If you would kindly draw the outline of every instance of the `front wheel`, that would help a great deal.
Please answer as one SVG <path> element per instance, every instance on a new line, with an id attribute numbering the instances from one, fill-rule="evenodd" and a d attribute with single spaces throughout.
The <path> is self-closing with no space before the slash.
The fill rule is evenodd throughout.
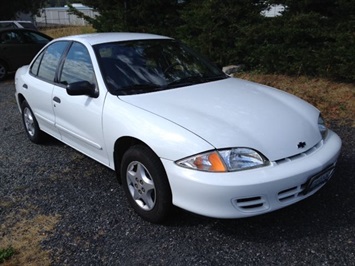
<path id="1" fill-rule="evenodd" d="M 130 204 L 139 215 L 144 219 L 150 222 L 157 223 L 163 222 L 167 217 L 172 208 L 172 198 L 169 183 L 163 166 L 159 158 L 155 154 L 154 152 L 147 147 L 142 145 L 137 145 L 130 148 L 123 156 L 121 167 L 121 174 L 123 187 Z"/>
<path id="2" fill-rule="evenodd" d="M 25 130 L 28 137 L 32 142 L 37 144 L 42 142 L 43 140 L 43 133 L 40 129 L 37 121 L 30 107 L 27 102 L 28 101 L 23 101 L 21 105 L 22 115 L 22 119 Z"/>

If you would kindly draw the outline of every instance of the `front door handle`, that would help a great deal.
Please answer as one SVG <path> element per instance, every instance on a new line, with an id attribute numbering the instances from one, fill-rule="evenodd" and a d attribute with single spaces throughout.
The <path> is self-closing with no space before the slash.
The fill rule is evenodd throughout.
<path id="1" fill-rule="evenodd" d="M 53 101 L 58 102 L 56 103 L 61 103 L 60 97 L 59 99 L 56 95 L 53 99 Z"/>

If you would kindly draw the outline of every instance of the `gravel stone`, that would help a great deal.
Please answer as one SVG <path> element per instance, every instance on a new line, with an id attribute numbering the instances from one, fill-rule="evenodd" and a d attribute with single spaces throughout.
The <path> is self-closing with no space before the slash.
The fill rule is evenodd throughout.
<path id="1" fill-rule="evenodd" d="M 339 134 L 343 141 L 343 148 L 336 173 L 326 186 L 313 196 L 290 207 L 268 214 L 251 218 L 229 220 L 206 218 L 176 209 L 171 219 L 164 225 L 152 224 L 144 221 L 128 206 L 123 190 L 118 183 L 114 172 L 56 140 L 49 138 L 44 145 L 36 145 L 27 140 L 14 95 L 14 81 L 10 79 L 0 84 L 0 203 L 8 202 L 0 205 L 0 224 L 4 222 L 8 214 L 30 206 L 29 215 L 45 214 L 50 215 L 60 215 L 60 219 L 55 228 L 42 243 L 42 248 L 49 251 L 53 265 L 355 265 L 355 196 L 354 167 L 355 157 L 354 128 L 332 124 L 332 128 Z"/>

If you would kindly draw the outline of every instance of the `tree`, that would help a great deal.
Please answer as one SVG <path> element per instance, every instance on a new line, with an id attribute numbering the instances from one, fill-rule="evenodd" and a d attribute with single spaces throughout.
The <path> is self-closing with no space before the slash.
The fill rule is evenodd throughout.
<path id="1" fill-rule="evenodd" d="M 6 4 L 3 3 L 0 10 L 0 20 L 12 20 L 17 18 L 18 14 L 22 12 L 24 13 L 28 13 L 35 14 L 37 13 L 39 9 L 43 7 L 46 1 L 47 0 L 30 0 L 32 1 L 24 0 L 17 0 L 15 1 L 6 1 Z"/>
<path id="2" fill-rule="evenodd" d="M 248 36 L 251 25 L 262 23 L 263 18 L 259 13 L 266 8 L 262 1 L 238 0 L 224 0 L 226 1 L 212 0 L 207 1 L 201 0 L 190 0 L 181 13 L 183 24 L 179 28 L 179 36 L 193 47 L 197 48 L 220 64 L 243 63 L 243 59 L 246 47 L 243 40 Z"/>
<path id="3" fill-rule="evenodd" d="M 101 14 L 92 22 L 93 26 L 99 31 L 134 31 L 147 32 L 172 35 L 176 27 L 176 24 L 179 23 L 179 16 L 178 12 L 184 4 L 179 4 L 179 1 L 175 0 L 125 0 L 83 0 L 84 4 L 92 7 Z"/>
<path id="4" fill-rule="evenodd" d="M 234 64 L 243 64 L 247 70 L 256 70 L 271 73 L 277 73 L 295 75 L 301 74 L 327 77 L 352 81 L 355 80 L 355 0 L 183 0 L 84 0 L 83 3 L 96 9 L 101 14 L 95 19 L 85 18 L 99 31 L 123 31 L 148 32 L 171 36 L 182 40 L 208 56 L 221 65 Z M 261 11 L 273 4 L 281 4 L 286 7 L 281 17 L 268 18 L 261 15 Z"/>
<path id="5" fill-rule="evenodd" d="M 270 0 L 269 3 L 275 3 L 282 4 L 286 7 L 284 13 L 279 17 L 270 19 L 260 33 L 258 38 L 260 42 L 255 48 L 252 60 L 254 65 L 258 65 L 263 71 L 297 75 L 302 74 L 320 76 L 351 81 L 355 79 L 355 34 L 355 0 L 278 0 L 274 1 Z"/>

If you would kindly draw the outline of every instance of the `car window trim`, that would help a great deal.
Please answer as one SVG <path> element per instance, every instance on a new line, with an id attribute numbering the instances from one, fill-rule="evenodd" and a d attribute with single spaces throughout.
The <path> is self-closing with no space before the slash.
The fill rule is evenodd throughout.
<path id="1" fill-rule="evenodd" d="M 66 48 L 60 58 L 59 63 L 56 70 L 55 74 L 54 83 L 58 86 L 63 87 L 65 88 L 66 86 L 65 85 L 60 83 L 60 77 L 62 73 L 64 63 L 69 51 L 72 46 L 74 42 L 74 41 L 69 40 L 71 41 L 68 41 L 68 44 Z"/>

